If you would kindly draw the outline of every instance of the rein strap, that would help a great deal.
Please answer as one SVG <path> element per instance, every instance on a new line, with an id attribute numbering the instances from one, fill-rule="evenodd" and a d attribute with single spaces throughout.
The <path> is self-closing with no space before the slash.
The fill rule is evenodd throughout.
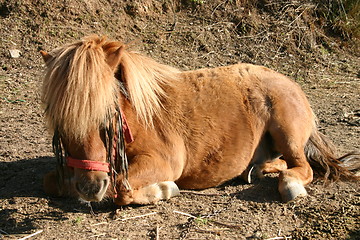
<path id="1" fill-rule="evenodd" d="M 125 137 L 125 141 L 128 143 L 132 143 L 134 140 L 134 139 L 129 126 L 127 121 L 125 115 L 121 109 L 120 108 L 120 112 L 123 124 L 122 123 L 122 127 L 123 133 Z"/>
<path id="2" fill-rule="evenodd" d="M 95 171 L 110 172 L 110 164 L 106 162 L 102 162 L 89 160 L 83 160 L 75 159 L 69 156 L 66 157 L 67 166 L 77 168 L 93 171 Z"/>
<path id="3" fill-rule="evenodd" d="M 100 171 L 109 173 L 110 171 L 110 163 L 106 162 L 102 162 L 90 160 L 76 159 L 69 156 L 67 156 L 66 159 L 66 165 L 69 167 L 78 168 L 93 171 Z M 122 126 L 122 130 L 125 137 L 126 143 L 130 143 L 134 141 L 134 139 L 127 122 L 124 114 L 120 109 L 121 118 L 123 123 Z"/>

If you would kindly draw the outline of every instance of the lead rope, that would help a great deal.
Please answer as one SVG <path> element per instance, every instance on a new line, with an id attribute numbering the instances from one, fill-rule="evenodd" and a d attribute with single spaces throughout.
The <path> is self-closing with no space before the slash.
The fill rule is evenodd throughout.
<path id="1" fill-rule="evenodd" d="M 55 129 L 52 141 L 52 146 L 54 155 L 55 155 L 57 162 L 56 168 L 57 176 L 57 182 L 58 188 L 62 196 L 64 189 L 64 185 L 65 181 L 64 176 L 64 160 L 62 143 L 60 138 L 58 129 Z"/>
<path id="2" fill-rule="evenodd" d="M 132 133 L 126 133 L 128 134 L 124 136 L 124 124 L 123 120 L 124 120 L 126 125 L 125 114 L 124 117 L 121 108 L 117 105 L 116 104 L 117 122 L 117 130 L 118 134 L 116 144 L 116 159 L 117 165 L 120 165 L 118 160 L 121 159 L 121 163 L 120 172 L 123 176 L 122 183 L 126 190 L 130 191 L 131 190 L 131 186 L 128 180 L 128 161 L 125 149 L 125 141 L 127 141 L 126 136 L 130 134 L 130 138 L 128 143 L 133 141 L 131 134 Z M 119 85 L 120 91 L 123 95 L 125 98 L 129 100 L 129 95 L 123 82 L 119 81 Z M 130 127 L 126 126 L 128 132 L 129 132 L 129 128 Z"/>
<path id="3" fill-rule="evenodd" d="M 118 166 L 123 177 L 122 182 L 126 190 L 131 190 L 131 188 L 130 184 L 128 180 L 128 161 L 125 149 L 125 141 L 123 129 L 123 117 L 120 109 L 117 109 L 117 130 L 118 136 L 117 134 L 116 149 L 116 162 Z"/>
<path id="4" fill-rule="evenodd" d="M 105 145 L 107 152 L 107 160 L 110 165 L 110 176 L 114 190 L 114 198 L 118 198 L 116 185 L 117 181 L 117 176 L 122 173 L 122 183 L 126 190 L 131 190 L 130 184 L 128 180 L 128 161 L 127 156 L 125 150 L 125 141 L 123 129 L 123 120 L 121 111 L 117 106 L 115 116 L 115 130 L 112 121 L 113 117 L 108 117 L 105 122 Z M 52 143 L 53 151 L 57 161 L 57 165 L 56 169 L 58 177 L 57 183 L 59 191 L 63 194 L 65 180 L 64 171 L 66 152 L 64 158 L 64 151 L 59 131 L 56 129 L 53 136 Z M 108 125 L 106 122 L 108 120 Z"/>
<path id="5" fill-rule="evenodd" d="M 116 176 L 119 174 L 116 172 L 116 168 L 114 162 L 114 157 L 113 152 L 114 148 L 113 143 L 114 135 L 113 124 L 111 120 L 112 119 L 110 114 L 108 114 L 108 116 L 105 121 L 105 145 L 107 152 L 107 161 L 109 162 L 110 166 L 110 177 L 112 185 L 115 195 L 116 198 L 117 196 L 116 183 Z"/>
<path id="6" fill-rule="evenodd" d="M 105 124 L 106 128 L 105 144 L 107 149 L 107 158 L 110 165 L 111 170 L 110 175 L 114 192 L 114 198 L 118 198 L 117 183 L 117 177 L 120 173 L 122 176 L 122 183 L 126 190 L 131 190 L 131 187 L 128 181 L 128 162 L 125 150 L 125 142 L 123 130 L 123 124 L 121 112 L 118 107 L 116 107 L 115 122 L 115 130 L 113 125 L 112 118 L 108 116 L 108 124 Z"/>

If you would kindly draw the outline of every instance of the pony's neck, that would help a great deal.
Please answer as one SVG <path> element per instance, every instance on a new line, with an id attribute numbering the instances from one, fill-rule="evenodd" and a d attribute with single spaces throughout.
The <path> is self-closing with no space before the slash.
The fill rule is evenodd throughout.
<path id="1" fill-rule="evenodd" d="M 164 107 L 162 101 L 167 98 L 166 89 L 172 85 L 178 78 L 180 71 L 172 67 L 161 64 L 151 59 L 133 52 L 124 51 L 119 68 L 121 75 L 121 80 L 126 84 L 129 95 L 129 98 L 138 118 L 148 127 L 154 127 L 154 118 L 160 115 Z"/>

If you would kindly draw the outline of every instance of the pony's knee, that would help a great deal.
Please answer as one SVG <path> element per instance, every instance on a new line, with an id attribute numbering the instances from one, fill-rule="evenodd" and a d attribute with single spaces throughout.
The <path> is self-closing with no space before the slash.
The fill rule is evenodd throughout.
<path id="1" fill-rule="evenodd" d="M 143 205 L 148 204 L 154 204 L 161 200 L 166 200 L 174 196 L 179 195 L 180 192 L 178 186 L 174 182 L 170 181 L 164 181 L 166 182 L 161 182 L 150 185 L 136 190 L 124 191 L 119 194 L 115 200 L 116 205 L 139 204 Z"/>

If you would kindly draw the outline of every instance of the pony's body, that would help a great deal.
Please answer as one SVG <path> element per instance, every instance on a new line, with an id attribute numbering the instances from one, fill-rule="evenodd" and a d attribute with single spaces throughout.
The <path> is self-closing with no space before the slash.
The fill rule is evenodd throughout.
<path id="1" fill-rule="evenodd" d="M 162 102 L 165 110 L 160 115 L 161 120 L 149 135 L 158 137 L 147 151 L 158 151 L 158 155 L 165 157 L 167 162 L 171 162 L 176 173 L 172 178 L 180 188 L 200 189 L 215 186 L 242 174 L 253 160 L 259 163 L 271 160 L 270 156 L 278 156 L 275 150 L 261 139 L 269 132 L 269 128 L 274 121 L 271 111 L 278 110 L 282 116 L 274 116 L 282 119 L 296 116 L 297 122 L 293 122 L 295 128 L 293 134 L 297 134 L 296 130 L 299 129 L 305 136 L 303 141 L 309 137 L 314 125 L 313 115 L 304 95 L 296 84 L 280 74 L 263 67 L 246 64 L 239 64 L 231 66 L 193 71 L 180 73 L 179 80 L 165 90 L 169 97 Z M 294 108 L 281 108 L 280 104 L 274 101 L 280 97 L 289 104 L 294 103 Z M 141 134 L 139 138 L 149 139 L 146 135 Z M 168 145 L 155 148 L 159 143 Z M 305 103 L 299 106 L 298 101 Z M 258 155 L 254 156 L 257 149 Z M 307 142 L 301 142 L 302 146 Z"/>
<path id="2" fill-rule="evenodd" d="M 64 86 L 69 85 L 67 78 L 51 79 L 60 74 L 57 65 L 72 67 L 76 66 L 77 51 L 99 59 L 95 61 L 103 72 L 113 72 L 106 80 L 91 78 L 91 81 L 104 81 L 100 84 L 103 89 L 114 89 L 117 81 L 123 82 L 129 94 L 129 100 L 122 94 L 98 97 L 108 112 L 114 109 L 112 101 L 119 105 L 131 130 L 134 141 L 125 145 L 129 167 L 126 181 L 130 183 L 131 188 L 124 186 L 124 174 L 119 174 L 115 183 L 116 195 L 110 190 L 106 174 L 98 171 L 89 171 L 69 168 L 70 174 L 74 176 L 72 182 L 67 185 L 68 191 L 89 200 L 101 200 L 105 194 L 103 188 L 120 205 L 132 203 L 153 203 L 161 199 L 166 199 L 178 193 L 177 187 L 188 189 L 201 189 L 216 186 L 241 174 L 247 180 L 250 166 L 260 166 L 260 172 L 280 172 L 279 181 L 279 190 L 284 200 L 290 200 L 306 193 L 304 186 L 312 181 L 313 175 L 309 160 L 314 166 L 321 165 L 319 171 L 328 174 L 330 167 L 334 176 L 339 172 L 345 175 L 349 174 L 336 164 L 337 160 L 332 156 L 330 150 L 316 129 L 314 116 L 305 95 L 297 84 L 283 75 L 263 67 L 249 64 L 240 64 L 223 67 L 184 72 L 160 64 L 134 53 L 126 52 L 118 42 L 110 42 L 94 37 L 54 51 L 50 55 L 42 52 L 48 68 L 44 83 L 43 99 L 47 107 L 47 115 L 51 128 L 60 130 L 64 147 L 71 157 L 105 162 L 107 154 L 102 130 L 104 126 L 100 121 L 79 131 L 70 125 L 82 119 L 71 111 L 73 98 L 60 95 L 54 96 L 49 94 L 54 91 L 52 85 L 62 81 Z M 89 96 L 86 101 L 82 99 L 84 106 L 75 106 L 75 112 L 86 111 L 84 120 L 88 115 L 95 114 L 90 107 L 96 100 L 96 89 L 87 86 L 76 89 L 76 82 L 71 95 L 80 95 L 85 93 Z M 52 173 L 45 178 L 45 188 L 47 192 L 62 195 L 55 183 L 58 177 L 56 173 Z M 67 64 L 62 58 L 69 49 L 76 52 L 67 56 Z M 59 111 L 55 100 L 61 104 Z M 91 69 L 91 61 L 85 69 Z M 82 84 L 90 79 L 83 79 Z M 106 118 L 103 116 L 92 119 Z"/>

